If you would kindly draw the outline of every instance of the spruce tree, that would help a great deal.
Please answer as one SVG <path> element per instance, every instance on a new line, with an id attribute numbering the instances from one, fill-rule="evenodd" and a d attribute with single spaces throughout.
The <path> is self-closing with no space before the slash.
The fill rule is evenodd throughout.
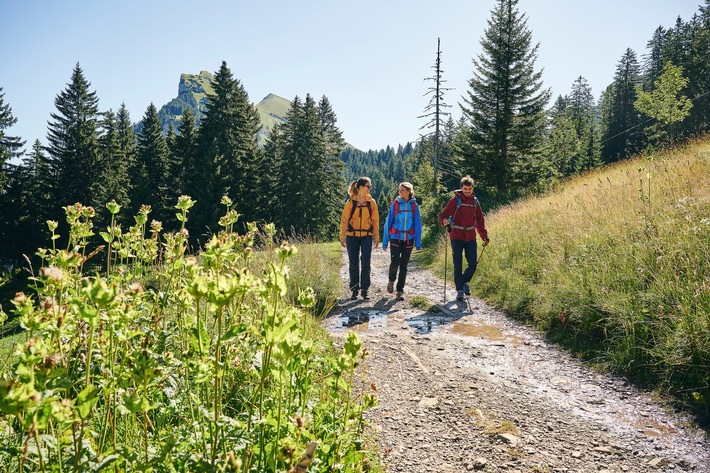
<path id="1" fill-rule="evenodd" d="M 131 176 L 133 184 L 131 199 L 131 209 L 133 214 L 137 213 L 141 205 L 151 205 L 151 217 L 164 222 L 168 216 L 167 188 L 168 168 L 168 149 L 162 126 L 158 116 L 157 108 L 152 102 L 148 107 L 142 120 L 143 126 L 141 131 L 138 135 L 137 158 Z"/>
<path id="2" fill-rule="evenodd" d="M 704 6 L 699 7 L 699 12 L 693 17 L 690 39 L 689 62 L 686 68 L 689 80 L 687 92 L 694 102 L 688 122 L 688 133 L 694 135 L 698 135 L 710 130 L 710 0 L 704 0 Z"/>
<path id="3" fill-rule="evenodd" d="M 663 55 L 664 41 L 666 34 L 665 29 L 660 25 L 654 32 L 652 38 L 647 43 L 647 48 L 649 52 L 643 56 L 644 60 L 643 66 L 644 70 L 643 79 L 643 90 L 648 91 L 652 89 L 654 83 L 660 75 L 664 62 Z"/>
<path id="4" fill-rule="evenodd" d="M 47 204 L 51 201 L 47 191 L 47 184 L 42 176 L 46 175 L 47 159 L 43 152 L 42 144 L 36 140 L 30 153 L 25 156 L 21 163 L 15 164 L 5 163 L 8 177 L 0 197 L 0 258 L 15 267 L 19 265 L 23 254 L 30 258 L 35 255 L 37 248 L 44 245 L 49 237 L 46 221 L 48 212 Z"/>
<path id="5" fill-rule="evenodd" d="M 114 112 L 110 110 L 104 114 L 101 124 L 101 134 L 99 138 L 100 160 L 99 165 L 102 171 L 94 185 L 97 201 L 101 206 L 96 209 L 98 214 L 108 218 L 108 213 L 104 207 L 107 202 L 114 200 L 125 209 L 129 201 L 129 178 L 128 171 L 130 162 L 121 144 L 121 137 L 119 131 L 119 123 Z"/>
<path id="6" fill-rule="evenodd" d="M 640 68 L 636 53 L 628 47 L 618 64 L 613 82 L 607 90 L 604 99 L 609 102 L 604 105 L 605 112 L 602 116 L 602 160 L 607 163 L 614 162 L 628 157 L 638 152 L 642 148 L 641 119 L 639 112 L 634 107 L 637 97 L 636 86 L 640 85 L 641 81 Z"/>
<path id="7" fill-rule="evenodd" d="M 57 111 L 52 113 L 47 137 L 48 145 L 46 149 L 49 156 L 50 170 L 55 180 L 52 187 L 52 196 L 55 203 L 52 218 L 62 222 L 64 214 L 60 207 L 80 202 L 85 205 L 98 205 L 91 184 L 95 182 L 100 172 L 99 165 L 98 128 L 98 99 L 96 93 L 89 90 L 90 84 L 86 79 L 78 62 L 72 73 L 71 80 L 66 89 L 59 93 L 54 101 Z"/>
<path id="8" fill-rule="evenodd" d="M 573 84 L 569 97 L 569 112 L 575 131 L 578 144 L 578 150 L 573 161 L 574 165 L 574 170 L 578 172 L 587 170 L 597 167 L 601 164 L 599 154 L 599 140 L 596 119 L 596 111 L 593 94 L 586 78 L 579 76 Z"/>
<path id="9" fill-rule="evenodd" d="M 572 175 L 575 171 L 575 159 L 580 151 L 577 133 L 570 109 L 569 100 L 568 96 L 559 96 L 555 103 L 549 112 L 550 120 L 550 126 L 546 150 L 550 161 L 557 174 L 562 177 Z"/>
<path id="10" fill-rule="evenodd" d="M 137 137 L 130 119 L 130 115 L 124 103 L 122 103 L 116 117 L 116 127 L 118 138 L 118 149 L 117 151 L 119 159 L 125 161 L 125 166 L 127 174 L 126 195 L 126 201 L 123 203 L 125 211 L 119 213 L 118 217 L 121 223 L 131 225 L 134 223 L 133 216 L 130 211 L 133 207 L 131 200 L 134 184 L 132 180 L 136 165 L 137 155 Z"/>
<path id="11" fill-rule="evenodd" d="M 274 170 L 269 182 L 273 189 L 278 189 L 278 194 L 270 193 L 271 218 L 283 231 L 328 238 L 336 234 L 340 213 L 346 197 L 343 175 L 343 164 L 340 158 L 344 145 L 342 135 L 336 124 L 336 116 L 327 98 L 323 96 L 318 103 L 308 94 L 303 102 L 297 95 L 293 100 L 284 123 L 273 128 L 265 147 L 265 153 Z"/>
<path id="12" fill-rule="evenodd" d="M 200 157 L 203 168 L 198 174 L 209 181 L 200 191 L 202 199 L 196 197 L 197 202 L 194 213 L 199 219 L 198 224 L 201 229 L 206 227 L 214 229 L 220 216 L 224 213 L 224 208 L 220 203 L 221 197 L 227 195 L 234 203 L 234 207 L 242 215 L 240 219 L 243 223 L 259 217 L 260 185 L 261 178 L 267 171 L 264 164 L 262 151 L 259 146 L 257 135 L 260 128 L 259 116 L 255 108 L 249 101 L 248 95 L 240 82 L 234 78 L 227 64 L 223 61 L 212 82 L 214 93 L 209 95 L 205 113 L 200 125 L 199 142 Z"/>
<path id="13" fill-rule="evenodd" d="M 532 33 L 527 27 L 526 17 L 517 10 L 517 0 L 497 0 L 481 42 L 483 53 L 473 60 L 475 68 L 473 78 L 469 80 L 469 90 L 461 107 L 469 123 L 467 142 L 463 151 L 466 167 L 482 186 L 487 187 L 504 196 L 534 186 L 540 178 L 540 173 L 545 172 L 540 151 L 545 128 L 545 108 L 550 96 L 550 90 L 542 88 L 541 71 L 535 73 L 534 66 L 537 55 L 538 45 L 532 45 Z"/>
<path id="14" fill-rule="evenodd" d="M 189 183 L 192 177 L 198 170 L 198 159 L 197 140 L 198 130 L 195 115 L 190 108 L 186 108 L 183 112 L 178 127 L 178 131 L 175 137 L 171 152 L 173 156 L 170 172 L 170 187 L 172 188 L 173 202 L 181 195 L 188 194 Z"/>
<path id="15" fill-rule="evenodd" d="M 21 150 L 25 143 L 18 137 L 11 136 L 7 135 L 5 130 L 9 128 L 17 122 L 17 119 L 13 116 L 11 108 L 9 104 L 5 103 L 3 90 L 0 86 L 0 191 L 3 187 L 5 163 L 14 158 L 20 157 L 22 153 Z"/>

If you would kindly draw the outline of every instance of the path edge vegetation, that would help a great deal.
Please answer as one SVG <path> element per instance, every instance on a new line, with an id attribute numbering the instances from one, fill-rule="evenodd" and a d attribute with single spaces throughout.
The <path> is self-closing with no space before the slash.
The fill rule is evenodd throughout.
<path id="1" fill-rule="evenodd" d="M 150 206 L 141 207 L 132 227 L 123 230 L 113 219 L 105 229 L 93 229 L 94 209 L 80 204 L 65 207 L 68 228 L 50 220 L 51 247 L 38 250 L 42 263 L 30 279 L 31 287 L 14 296 L 12 313 L 20 319 L 23 330 L 10 367 L 0 379 L 0 471 L 230 471 L 379 471 L 362 412 L 376 404 L 374 387 L 367 385 L 360 367 L 367 354 L 357 334 L 351 332 L 337 347 L 318 322 L 340 297 L 338 246 L 308 241 L 278 243 L 275 226 L 249 223 L 243 235 L 233 231 L 239 216 L 228 197 L 222 200 L 227 212 L 218 222 L 221 228 L 197 255 L 187 254 L 188 236 L 184 226 L 194 201 L 182 195 L 175 208 L 180 230 L 162 233 L 162 222 L 149 220 Z M 106 206 L 114 218 L 122 209 L 112 201 Z M 95 234 L 104 241 L 101 245 L 92 244 Z"/>
<path id="2" fill-rule="evenodd" d="M 517 319 L 540 329 L 551 340 L 603 370 L 625 376 L 639 385 L 666 395 L 697 416 L 705 426 L 710 418 L 710 139 L 703 138 L 680 147 L 641 154 L 632 159 L 571 178 L 547 194 L 526 198 L 493 211 L 485 217 L 492 243 L 484 255 L 472 282 L 473 293 Z M 445 240 L 442 235 L 428 259 L 431 268 L 443 277 Z"/>

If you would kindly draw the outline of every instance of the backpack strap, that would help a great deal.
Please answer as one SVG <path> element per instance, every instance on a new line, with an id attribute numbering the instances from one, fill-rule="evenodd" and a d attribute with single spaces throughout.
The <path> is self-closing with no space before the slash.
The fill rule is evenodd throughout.
<path id="1" fill-rule="evenodd" d="M 350 216 L 348 220 L 348 224 L 347 231 L 352 232 L 363 232 L 372 233 L 374 228 L 370 225 L 369 229 L 365 230 L 361 229 L 356 230 L 352 225 L 351 221 L 355 213 L 358 208 L 360 209 L 360 217 L 362 218 L 362 206 L 357 204 L 356 200 L 351 199 L 352 204 L 351 205 L 351 212 Z M 371 210 L 371 201 L 367 199 L 364 203 L 368 210 L 370 217 L 372 213 Z"/>
<path id="2" fill-rule="evenodd" d="M 451 218 L 451 228 L 469 231 L 475 229 L 475 225 L 466 227 L 464 226 L 456 225 L 453 223 L 456 214 L 461 206 L 467 207 L 471 207 L 476 208 L 479 204 L 477 197 L 474 196 L 474 203 L 472 204 L 464 203 L 459 195 L 456 195 L 457 203 L 456 209 L 454 213 Z"/>
<path id="3" fill-rule="evenodd" d="M 390 235 L 398 233 L 405 233 L 409 236 L 413 237 L 415 233 L 414 224 L 413 220 L 417 204 L 415 200 L 412 199 L 411 207 L 406 210 L 402 210 L 402 212 L 411 213 L 412 215 L 412 225 L 410 229 L 406 232 L 400 232 L 395 229 L 394 225 L 396 218 L 397 213 L 399 213 L 399 202 L 396 198 L 393 203 L 394 205 L 394 213 L 391 220 L 390 225 L 389 233 Z"/>

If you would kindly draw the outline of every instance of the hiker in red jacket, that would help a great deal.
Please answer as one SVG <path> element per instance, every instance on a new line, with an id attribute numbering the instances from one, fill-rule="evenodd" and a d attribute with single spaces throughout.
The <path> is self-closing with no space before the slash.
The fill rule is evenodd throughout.
<path id="1" fill-rule="evenodd" d="M 461 189 L 454 191 L 454 196 L 448 202 L 444 209 L 439 213 L 438 217 L 441 225 L 445 227 L 449 226 L 450 237 L 454 270 L 454 280 L 457 292 L 456 301 L 464 301 L 464 295 L 471 295 L 469 283 L 476 269 L 477 263 L 477 250 L 476 231 L 480 236 L 484 247 L 488 244 L 489 240 L 481 207 L 473 192 L 474 182 L 470 176 L 466 176 L 461 179 Z M 463 258 L 464 253 L 468 264 L 466 270 L 462 272 Z"/>

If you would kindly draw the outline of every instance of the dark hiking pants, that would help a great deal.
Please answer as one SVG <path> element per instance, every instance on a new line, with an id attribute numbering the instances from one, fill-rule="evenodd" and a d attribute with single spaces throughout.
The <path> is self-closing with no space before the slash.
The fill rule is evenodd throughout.
<path id="1" fill-rule="evenodd" d="M 469 282 L 476 270 L 477 264 L 477 240 L 468 241 L 460 240 L 451 240 L 452 255 L 454 270 L 454 280 L 457 292 L 463 290 L 464 284 Z M 464 253 L 467 263 L 467 268 L 462 272 L 463 258 Z"/>
<path id="2" fill-rule="evenodd" d="M 346 246 L 348 254 L 349 264 L 349 276 L 350 280 L 349 285 L 351 291 L 357 291 L 359 290 L 366 291 L 370 288 L 371 279 L 370 281 L 371 268 L 370 264 L 372 251 L 373 237 L 371 236 L 362 237 L 346 236 Z"/>
<path id="3" fill-rule="evenodd" d="M 413 248 L 413 241 L 390 240 L 389 244 L 390 248 L 390 255 L 391 259 L 389 269 L 389 281 L 392 282 L 397 281 L 396 288 L 396 292 L 403 292 L 407 274 L 407 270 Z M 397 273 L 399 269 L 399 276 L 397 279 Z"/>

